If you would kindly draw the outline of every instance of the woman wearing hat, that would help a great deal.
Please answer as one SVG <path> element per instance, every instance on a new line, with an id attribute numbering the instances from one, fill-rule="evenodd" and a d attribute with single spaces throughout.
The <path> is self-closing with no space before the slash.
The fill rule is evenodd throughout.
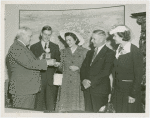
<path id="1" fill-rule="evenodd" d="M 142 67 L 143 69 L 142 62 L 142 55 L 138 47 L 137 47 L 130 42 L 130 32 L 129 28 L 123 25 L 122 26 L 118 26 L 109 32 L 113 35 L 113 39 L 115 40 L 116 44 L 120 44 L 119 45 L 116 51 L 116 58 L 114 62 L 113 76 L 114 80 L 113 84 L 114 88 L 114 91 L 112 95 L 112 102 L 117 113 L 137 113 L 141 112 L 141 91 L 140 87 L 142 79 Z"/>
<path id="2" fill-rule="evenodd" d="M 62 50 L 61 53 L 61 66 L 63 69 L 63 77 L 61 89 L 60 96 L 60 98 L 56 106 L 56 111 L 59 112 L 65 112 L 80 111 L 84 111 L 84 101 L 83 92 L 81 91 L 80 78 L 80 68 L 83 61 L 85 57 L 88 50 L 78 45 L 82 45 L 84 43 L 84 39 L 78 34 L 75 32 L 60 32 L 61 37 L 65 40 L 68 45 L 68 47 Z"/>

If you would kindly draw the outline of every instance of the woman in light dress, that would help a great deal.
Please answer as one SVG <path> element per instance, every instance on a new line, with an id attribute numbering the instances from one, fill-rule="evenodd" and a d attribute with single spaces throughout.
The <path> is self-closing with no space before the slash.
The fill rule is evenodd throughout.
<path id="1" fill-rule="evenodd" d="M 83 111 L 85 110 L 84 105 L 84 99 L 83 92 L 81 91 L 80 72 L 80 68 L 88 50 L 78 45 L 82 45 L 84 43 L 84 39 L 75 32 L 68 32 L 61 34 L 62 39 L 64 36 L 64 39 L 68 45 L 68 47 L 62 50 L 61 53 L 61 64 L 60 68 L 64 69 L 63 70 L 63 77 L 62 84 L 60 88 L 59 98 L 57 102 L 56 108 L 56 112 L 70 112 L 79 111 Z"/>

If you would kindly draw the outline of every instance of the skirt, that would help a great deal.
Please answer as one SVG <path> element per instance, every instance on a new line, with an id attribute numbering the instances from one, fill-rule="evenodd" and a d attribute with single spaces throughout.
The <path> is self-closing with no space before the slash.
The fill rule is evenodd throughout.
<path id="1" fill-rule="evenodd" d="M 142 107 L 141 100 L 141 96 L 140 92 L 137 96 L 136 94 L 135 100 L 136 99 L 134 103 L 128 103 L 128 100 L 129 92 L 124 92 L 116 90 L 115 89 L 113 95 L 112 93 L 112 98 L 111 100 L 116 113 L 142 113 Z"/>

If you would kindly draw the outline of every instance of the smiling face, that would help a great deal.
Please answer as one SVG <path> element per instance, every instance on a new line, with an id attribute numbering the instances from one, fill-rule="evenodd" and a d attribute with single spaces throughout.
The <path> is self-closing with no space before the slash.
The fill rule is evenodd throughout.
<path id="1" fill-rule="evenodd" d="M 113 39 L 115 40 L 116 44 L 121 44 L 122 42 L 122 38 L 116 33 L 114 33 Z"/>
<path id="2" fill-rule="evenodd" d="M 42 39 L 44 42 L 48 42 L 50 39 L 52 33 L 53 32 L 49 30 L 45 30 L 41 33 Z"/>
<path id="3" fill-rule="evenodd" d="M 70 48 L 75 45 L 76 45 L 76 41 L 70 36 L 66 36 L 66 42 Z"/>
<path id="4" fill-rule="evenodd" d="M 105 35 L 101 34 L 93 33 L 92 36 L 91 42 L 93 43 L 94 47 L 98 47 L 104 44 L 106 37 Z"/>

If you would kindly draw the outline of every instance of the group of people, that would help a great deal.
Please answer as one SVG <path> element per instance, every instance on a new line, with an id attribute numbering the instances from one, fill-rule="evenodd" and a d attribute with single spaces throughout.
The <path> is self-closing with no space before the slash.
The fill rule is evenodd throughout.
<path id="1" fill-rule="evenodd" d="M 94 112 L 95 113 L 99 112 L 101 109 L 107 105 L 108 101 L 111 101 L 114 107 L 116 113 L 140 113 L 141 111 L 140 85 L 142 80 L 142 72 L 143 67 L 142 62 L 142 55 L 138 47 L 132 44 L 131 41 L 130 31 L 128 27 L 124 25 L 121 25 L 116 27 L 109 32 L 110 35 L 113 35 L 113 38 L 119 46 L 115 51 L 107 47 L 106 42 L 107 36 L 105 31 L 99 29 L 92 32 L 91 41 L 95 49 L 88 50 L 81 45 L 85 42 L 74 32 L 65 32 L 62 37 L 68 46 L 64 49 L 60 50 L 58 45 L 51 42 L 50 38 L 52 34 L 52 28 L 49 26 L 44 26 L 42 29 L 39 37 L 40 41 L 30 46 L 31 36 L 32 38 L 32 33 L 31 29 L 27 27 L 23 27 L 19 29 L 15 38 L 14 42 L 11 46 L 9 50 L 6 58 L 6 62 L 8 70 L 9 80 L 9 92 L 11 96 L 13 107 L 18 108 L 22 108 L 33 109 L 43 111 L 47 113 L 54 112 L 79 112 L 81 111 L 90 113 Z M 61 71 L 63 75 L 62 84 L 61 86 L 53 85 L 53 78 L 54 74 L 57 70 Z M 46 48 L 49 48 L 51 58 L 47 59 L 44 57 Z M 113 76 L 113 82 L 111 82 L 109 77 L 111 73 Z"/>

